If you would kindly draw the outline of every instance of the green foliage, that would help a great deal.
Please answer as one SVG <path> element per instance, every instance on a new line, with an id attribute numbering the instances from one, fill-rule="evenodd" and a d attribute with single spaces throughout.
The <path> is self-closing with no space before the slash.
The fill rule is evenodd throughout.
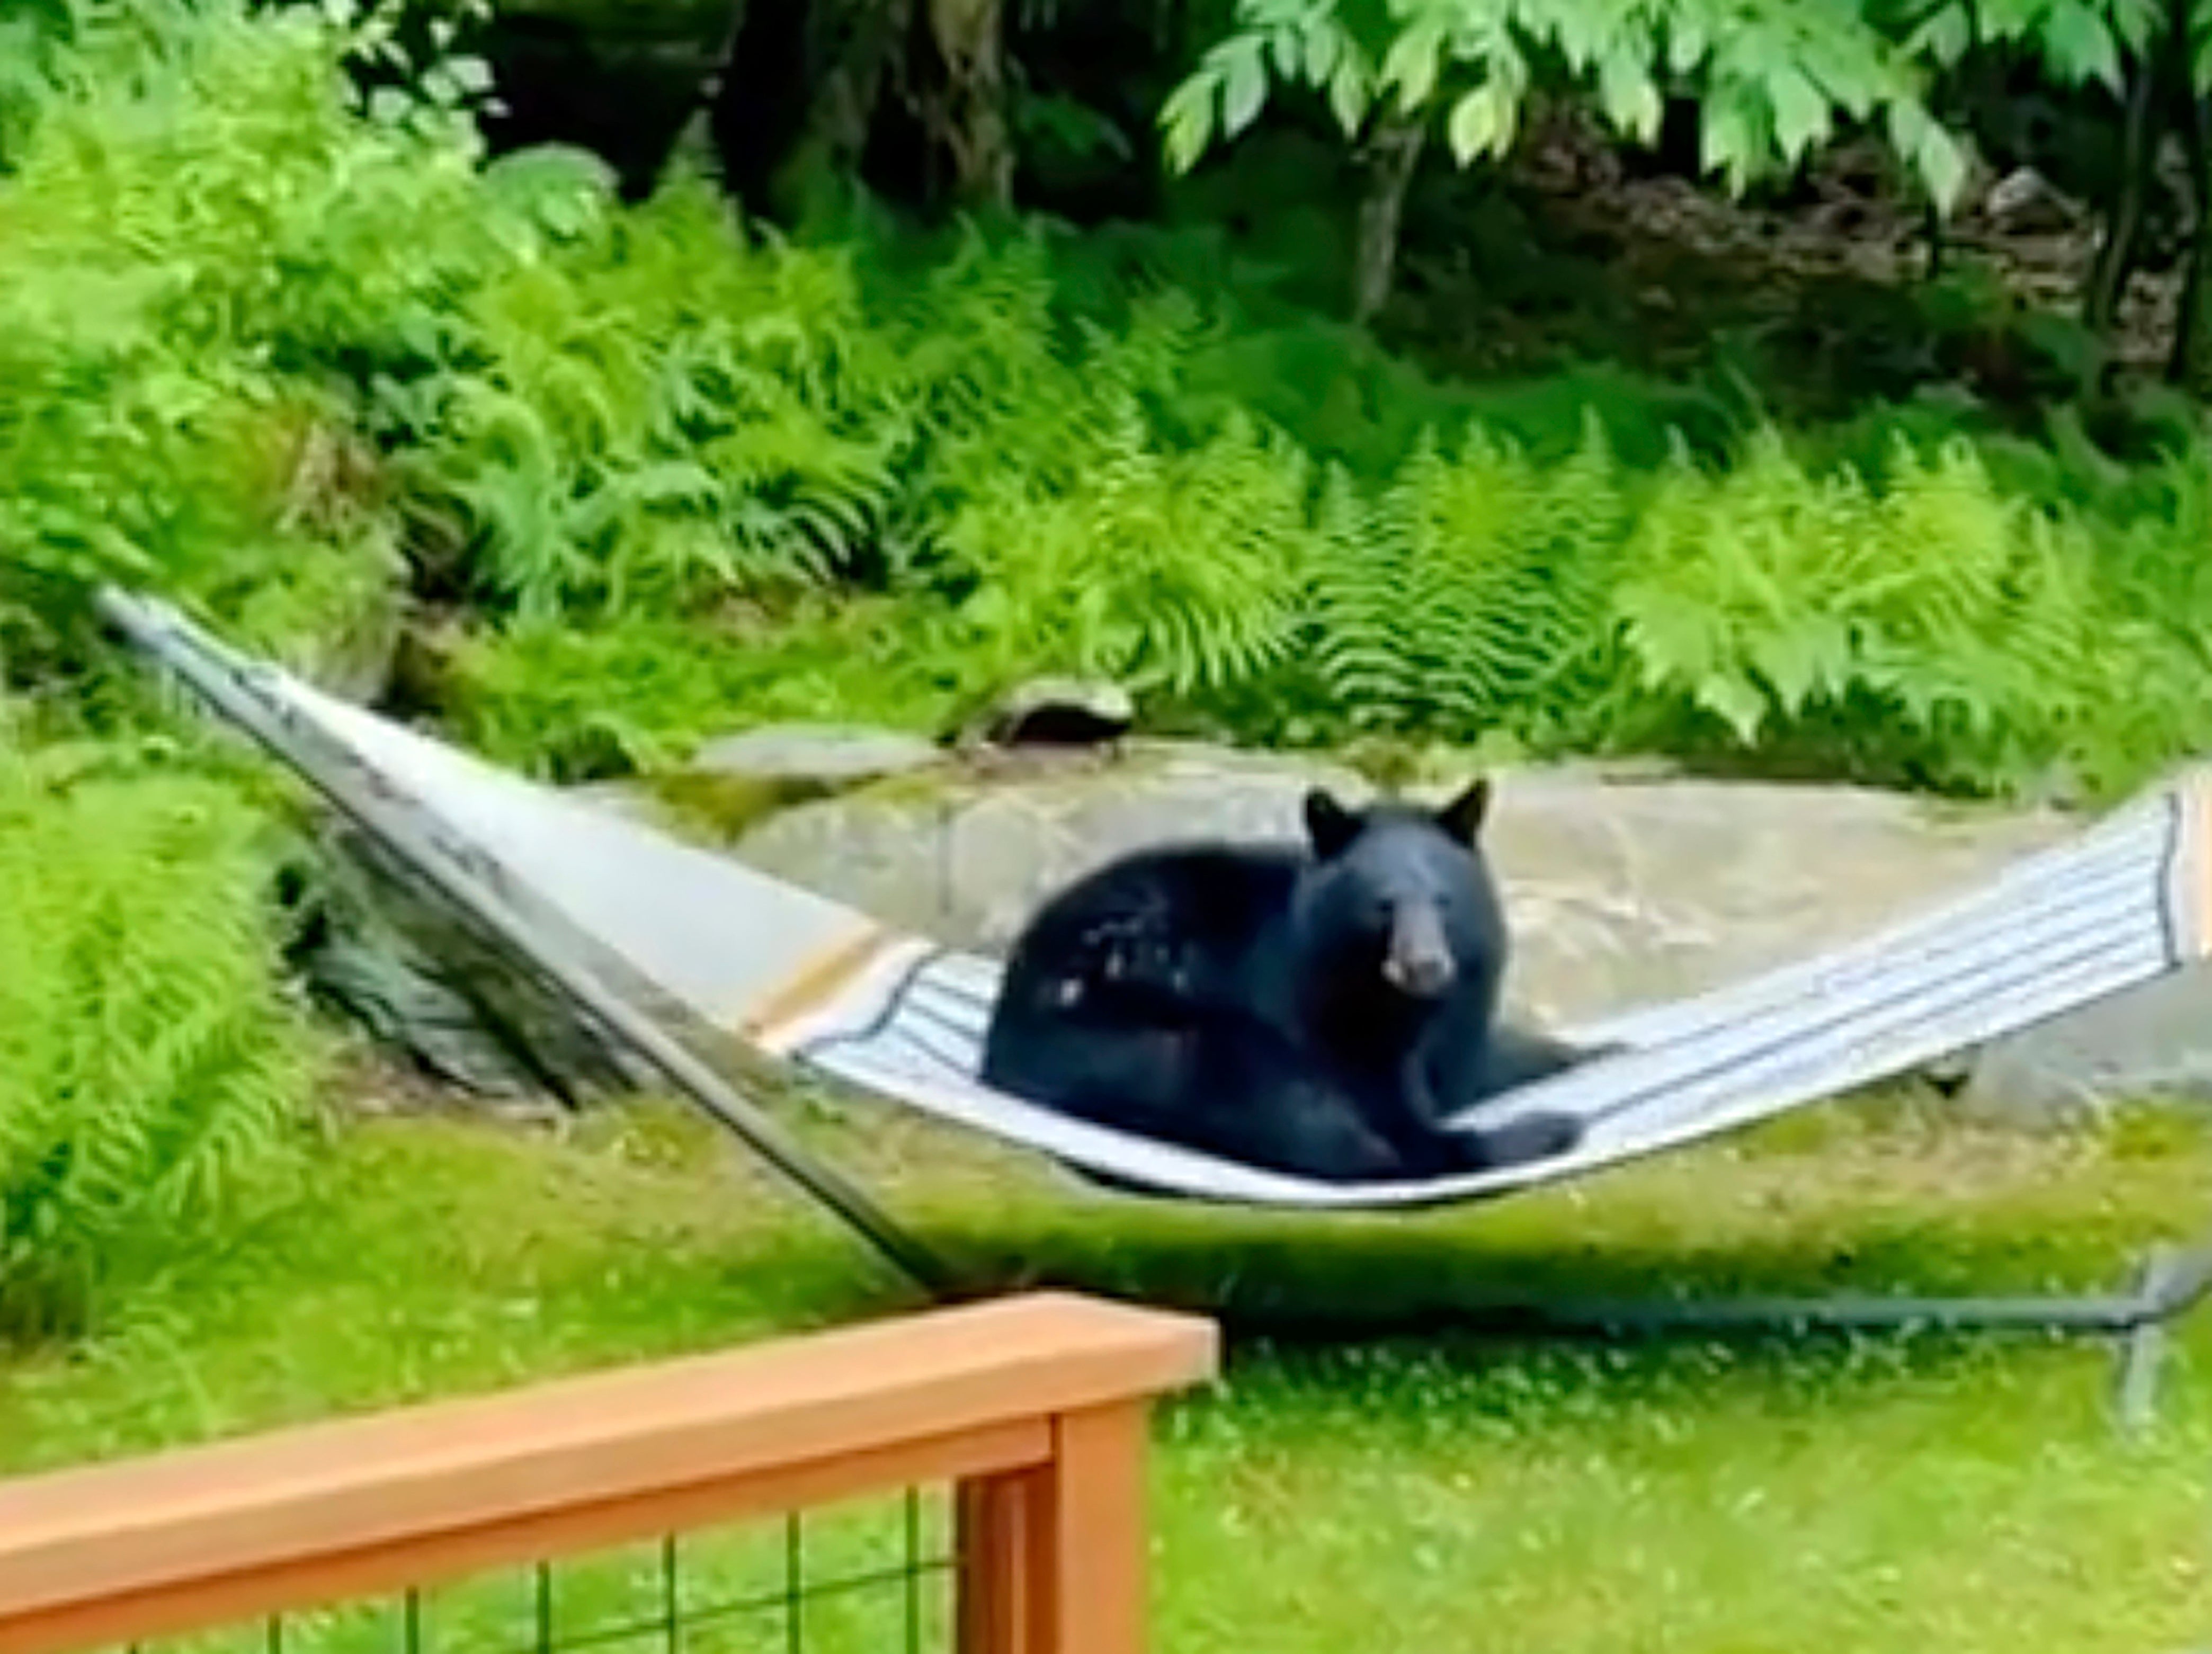
<path id="1" fill-rule="evenodd" d="M 460 638 L 447 664 L 438 698 L 442 714 L 471 747 L 523 769 L 576 782 L 678 764 L 698 744 L 750 720 L 805 720 L 829 715 L 896 726 L 937 727 L 973 684 L 962 663 L 919 648 L 917 634 L 943 622 L 942 605 L 924 606 L 910 598 L 811 602 L 782 611 L 675 618 L 635 613 L 594 621 L 525 618 Z"/>
<path id="2" fill-rule="evenodd" d="M 0 639 L 19 678 L 62 651 L 87 584 L 123 575 L 213 604 L 261 643 L 293 642 L 350 610 L 398 569 L 392 525 L 376 509 L 376 468 L 359 445 L 334 365 L 402 355 L 437 325 L 436 296 L 483 244 L 462 127 L 419 113 L 365 121 L 348 108 L 340 64 L 361 40 L 304 10 L 249 16 L 241 0 L 157 0 L 143 6 L 78 6 L 74 48 L 58 61 L 9 143 L 13 168 L 0 195 L 0 380 L 10 391 L 0 425 Z"/>
<path id="3" fill-rule="evenodd" d="M 456 509 L 485 595 L 527 614 L 667 607 L 717 590 L 817 584 L 861 559 L 894 494 L 896 430 L 851 394 L 849 357 L 861 325 L 856 287 L 836 255 L 781 257 L 752 252 L 702 183 L 684 179 L 636 213 L 619 214 L 603 188 L 572 170 L 536 181 L 537 222 L 521 256 L 492 271 L 453 319 L 458 336 L 438 374 L 395 389 L 384 400 L 386 438 L 414 449 L 411 477 L 428 504 Z M 542 208 L 550 189 L 562 191 L 557 218 Z"/>
<path id="4" fill-rule="evenodd" d="M 1771 769 L 1971 793 L 2030 791 L 2061 780 L 2101 798 L 2132 788 L 2212 734 L 2197 693 L 2208 659 L 2197 622 L 2212 594 L 2195 550 L 2212 527 L 2212 493 L 2184 461 L 2124 531 L 2006 496 L 1971 447 L 1954 440 L 1924 455 L 1900 441 L 1875 482 L 1850 468 L 1809 469 L 1777 432 L 1761 431 L 1723 465 L 1700 465 L 1684 455 L 1654 477 L 1620 465 L 1595 435 L 1566 462 L 1540 465 L 1476 428 L 1455 455 L 1424 447 L 1389 485 L 1370 496 L 1339 477 L 1321 512 L 1333 538 L 1314 576 L 1311 646 L 1321 728 L 1335 722 L 1464 742 L 1496 735 L 1536 753 L 1610 749 L 1667 751 L 1696 764 Z"/>
<path id="5" fill-rule="evenodd" d="M 1845 724 L 1855 740 L 1887 731 L 1887 767 L 1946 785 L 2025 779 L 2060 754 L 2094 704 L 2095 657 L 2106 646 L 2086 543 L 2045 516 L 1997 496 L 1970 449 L 1954 444 L 1932 465 L 1900 453 L 1879 496 L 1849 471 L 1815 479 L 1768 437 L 1725 477 L 1707 477 L 1682 466 L 1656 492 L 1632 535 L 1616 605 L 1641 687 L 1711 715 L 1745 749 L 1819 716 Z"/>
<path id="6" fill-rule="evenodd" d="M 1566 464 L 1546 468 L 1475 429 L 1449 458 L 1425 441 L 1370 506 L 1340 481 L 1324 514 L 1334 532 L 1314 576 L 1315 652 L 1324 684 L 1354 720 L 1462 735 L 1510 727 L 1524 737 L 1571 713 L 1609 649 L 1607 603 L 1627 514 L 1622 487 L 1601 436 L 1594 430 Z"/>
<path id="7" fill-rule="evenodd" d="M 313 1074 L 312 1048 L 272 984 L 274 946 L 265 897 L 271 861 L 261 818 L 231 788 L 202 777 L 142 770 L 94 750 L 26 750 L 0 741 L 0 910 L 7 913 L 8 945 L 0 964 L 0 1332 L 24 1336 L 75 1329 L 97 1307 L 101 1290 L 160 1265 L 221 1213 L 244 1182 L 277 1164 L 301 1116 Z"/>
<path id="8" fill-rule="evenodd" d="M 1322 90 L 1347 137 L 1380 112 L 1427 116 L 1441 110 L 1449 148 L 1462 164 L 1512 148 L 1529 94 L 1548 81 L 1589 94 L 1612 130 L 1640 143 L 1656 141 L 1663 109 L 1662 88 L 1689 86 L 1701 100 L 1703 164 L 1740 190 L 1759 172 L 1799 163 L 1842 124 L 1881 118 L 1898 152 L 1937 200 L 1948 204 L 1964 179 L 1964 159 L 1954 140 L 1929 115 L 1914 64 L 1867 15 L 1861 0 L 1761 0 L 1750 4 L 1702 0 L 1418 0 L 1382 7 L 1354 0 L 1237 0 L 1235 29 L 1209 52 L 1162 110 L 1170 156 L 1179 167 L 1193 166 L 1216 138 L 1232 139 L 1258 116 L 1275 82 Z"/>
<path id="9" fill-rule="evenodd" d="M 2203 0 L 2182 0 L 2178 8 L 2159 0 L 1937 0 L 1924 2 L 1903 8 L 1896 21 L 1908 27 L 1907 48 L 1947 67 L 1959 62 L 1978 46 L 2025 46 L 2035 52 L 2048 70 L 2063 83 L 2098 82 L 2117 94 L 2124 90 L 2123 58 L 2142 52 L 2174 15 L 2200 35 L 2212 21 L 2212 7 Z M 2203 65 L 2197 66 L 2200 84 L 2204 79 Z"/>
<path id="10" fill-rule="evenodd" d="M 1957 416 L 1931 404 L 1785 442 L 1729 380 L 1661 385 L 1601 364 L 1488 386 L 1444 382 L 1304 312 L 1206 234 L 962 231 L 947 244 L 853 234 L 823 246 L 755 234 L 692 176 L 629 208 L 583 157 L 544 150 L 486 165 L 460 112 L 476 79 L 448 65 L 422 96 L 355 102 L 343 64 L 390 41 L 332 13 L 165 3 L 83 11 L 13 137 L 0 228 L 27 256 L 0 260 L 0 368 L 21 392 L 0 419 L 0 649 L 19 678 L 77 658 L 68 596 L 118 572 L 202 605 L 257 645 L 314 639 L 388 587 L 405 550 L 420 588 L 459 609 L 433 709 L 495 757 L 568 778 L 669 766 L 698 741 L 752 718 L 845 715 L 935 727 L 976 696 L 1036 671 L 1103 672 L 1133 682 L 1150 717 L 1249 733 L 1505 738 L 1539 752 L 1624 747 L 1976 789 L 2034 786 L 2054 766 L 2116 787 L 2188 749 L 2202 725 L 2187 690 L 2206 605 L 2186 536 L 2203 530 L 2188 469 L 2115 468 L 2078 434 L 1956 444 Z M 1564 0 L 1527 0 L 1481 40 L 1408 11 L 1373 54 L 1373 95 L 1461 96 L 1475 59 L 1583 77 L 1633 103 L 1638 53 L 1706 87 L 1709 131 L 1730 106 L 1786 152 L 1816 137 L 1789 54 L 1834 58 L 1822 97 L 1877 112 L 1893 63 L 1857 38 L 1859 14 L 1765 4 L 1726 32 L 1686 0 L 1632 7 L 1600 29 Z M 1315 30 L 1382 27 L 1324 8 L 1297 14 L 1302 55 Z M 2169 428 L 2178 454 L 2202 453 L 2187 418 Z"/>
<path id="11" fill-rule="evenodd" d="M 975 585 L 957 612 L 961 652 L 994 678 L 1048 661 L 1186 696 L 1258 674 L 1285 657 L 1294 644 L 1302 582 L 1323 550 L 1308 508 L 1310 462 L 1297 450 L 1237 419 L 1218 436 L 1183 453 L 1163 452 L 1133 404 L 1125 402 L 1079 474 L 1058 490 L 1018 473 L 963 510 L 949 526 L 945 541 Z"/>

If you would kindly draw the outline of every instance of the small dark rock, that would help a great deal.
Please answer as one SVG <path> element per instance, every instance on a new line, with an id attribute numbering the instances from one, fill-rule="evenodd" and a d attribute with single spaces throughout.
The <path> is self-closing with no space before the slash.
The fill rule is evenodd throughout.
<path id="1" fill-rule="evenodd" d="M 1018 685 L 987 707 L 960 737 L 965 745 L 1077 747 L 1108 745 L 1125 736 L 1134 723 L 1135 708 L 1128 692 L 1109 681 L 1042 677 Z"/>
<path id="2" fill-rule="evenodd" d="M 2056 233 L 2073 228 L 2083 219 L 2082 209 L 2033 167 L 2021 167 L 1997 179 L 1983 202 L 1983 212 L 1994 223 L 2012 233 Z"/>

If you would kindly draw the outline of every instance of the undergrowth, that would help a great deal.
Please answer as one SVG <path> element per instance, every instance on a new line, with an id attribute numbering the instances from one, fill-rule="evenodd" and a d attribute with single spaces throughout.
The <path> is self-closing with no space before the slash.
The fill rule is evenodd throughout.
<path id="1" fill-rule="evenodd" d="M 264 817 L 222 779 L 150 765 L 104 744 L 23 746 L 0 729 L 0 911 L 7 915 L 8 945 L 0 957 L 0 1341 L 73 1333 L 115 1303 L 116 1294 L 164 1269 L 233 1209 L 244 1184 L 276 1170 L 297 1142 L 319 1048 L 276 984 L 270 883 L 274 852 Z"/>
<path id="2" fill-rule="evenodd" d="M 764 246 L 746 240 L 698 180 L 678 180 L 640 210 L 597 204 L 586 228 L 480 294 L 478 355 L 436 381 L 446 407 L 498 406 L 511 428 L 441 417 L 409 426 L 398 446 L 458 527 L 458 566 L 489 624 L 459 655 L 443 705 L 469 736 L 513 761 L 575 775 L 679 762 L 686 746 L 744 719 L 839 715 L 939 728 L 957 707 L 1028 672 L 1075 670 L 1129 681 L 1150 715 L 1263 739 L 1329 740 L 1355 730 L 1510 741 L 1528 751 L 1644 751 L 1971 792 L 2063 785 L 2097 796 L 2130 786 L 2199 740 L 2195 635 L 2193 448 L 2080 509 L 2005 485 L 1982 448 L 1899 429 L 1825 459 L 1766 425 L 1649 460 L 1643 435 L 1588 400 L 1562 402 L 1572 442 L 1473 413 L 1375 469 L 1219 390 L 1225 363 L 1253 337 L 1179 288 L 1133 286 L 1088 313 L 1070 304 L 1062 251 L 1041 233 L 963 242 L 900 284 L 870 277 L 858 246 Z"/>
<path id="3" fill-rule="evenodd" d="M 702 737 L 758 717 L 843 715 L 928 726 L 1024 673 L 1082 670 L 1130 681 L 1148 718 L 1270 740 L 1328 741 L 1355 731 L 1562 751 L 1626 751 L 1967 791 L 2121 790 L 2203 742 L 2204 451 L 2191 415 L 2169 419 L 2166 460 L 2119 467 L 2081 440 L 1966 439 L 1923 406 L 1816 434 L 1779 432 L 1739 386 L 1654 386 L 1601 366 L 1516 386 L 1443 383 L 1285 305 L 1198 285 L 1202 239 L 969 228 L 921 251 L 863 227 L 789 241 L 740 222 L 708 180 L 678 171 L 651 201 L 624 207 L 592 162 L 550 149 L 485 164 L 465 107 L 473 69 L 364 103 L 345 66 L 386 44 L 338 7 L 246 10 L 241 0 L 85 4 L 68 50 L 10 70 L 40 89 L 12 114 L 0 201 L 0 370 L 23 390 L 0 425 L 0 651 L 19 684 L 82 665 L 82 594 L 118 575 L 198 603 L 250 642 L 309 656 L 411 591 L 445 613 L 432 711 L 508 762 L 570 776 L 675 763 Z"/>

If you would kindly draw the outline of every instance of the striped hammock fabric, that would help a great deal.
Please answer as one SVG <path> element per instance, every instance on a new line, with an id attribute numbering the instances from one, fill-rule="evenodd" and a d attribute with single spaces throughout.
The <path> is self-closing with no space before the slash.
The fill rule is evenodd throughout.
<path id="1" fill-rule="evenodd" d="M 407 822 L 441 856 L 559 933 L 634 1003 L 659 1001 L 744 1041 L 757 1053 L 1083 1170 L 1164 1194 L 1216 1202 L 1319 1209 L 1413 1207 L 1486 1197 L 1560 1180 L 1710 1137 L 1865 1085 L 2142 984 L 2203 958 L 2212 944 L 2212 777 L 2195 775 L 2135 800 L 2067 844 L 2029 856 L 1956 900 L 1817 957 L 1694 998 L 1555 1032 L 1573 1041 L 1621 1041 L 1628 1049 L 1484 1103 L 1468 1115 L 1491 1125 L 1535 1108 L 1575 1114 L 1587 1128 L 1576 1148 L 1552 1159 L 1419 1180 L 1344 1184 L 1267 1171 L 1060 1116 L 983 1085 L 975 1076 L 1000 964 L 882 927 L 864 915 L 603 806 L 535 783 L 325 694 L 276 667 L 234 654 L 167 606 L 112 594 L 106 605 L 136 642 L 187 678 L 249 699 L 282 734 L 287 761 Z"/>

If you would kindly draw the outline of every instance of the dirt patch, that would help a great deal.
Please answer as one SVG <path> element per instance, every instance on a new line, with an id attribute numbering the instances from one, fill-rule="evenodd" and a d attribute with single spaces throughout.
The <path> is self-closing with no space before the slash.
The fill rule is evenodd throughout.
<path id="1" fill-rule="evenodd" d="M 1740 202 L 1696 179 L 1641 168 L 1583 112 L 1560 108 L 1542 114 L 1501 177 L 1467 174 L 1437 187 L 1471 211 L 1469 197 L 1500 191 L 1528 221 L 1534 260 L 1585 262 L 1602 271 L 1621 308 L 1609 324 L 1624 354 L 1650 372 L 1680 371 L 1708 357 L 1717 331 L 1745 329 L 1794 344 L 1793 335 L 1836 338 L 1866 363 L 1895 356 L 1899 375 L 1964 377 L 1990 396 L 2019 395 L 2020 365 L 2005 359 L 1995 311 L 1986 330 L 1963 326 L 1946 353 L 1916 360 L 1908 331 L 1927 334 L 1929 319 L 1910 301 L 1936 256 L 1928 219 L 1878 140 L 1844 142 L 1821 156 L 1794 185 Z M 2002 176 L 1981 168 L 1942 237 L 1944 268 L 1974 271 L 1996 299 L 2022 312 L 2076 316 L 2098 243 L 2099 222 L 2087 206 L 2024 171 Z M 1520 316 L 1468 313 L 1498 277 L 1465 252 L 1409 236 L 1406 251 L 1407 299 L 1393 322 L 1422 331 L 1423 296 L 1460 307 L 1459 345 L 1439 337 L 1434 344 L 1467 370 L 1537 372 L 1557 365 L 1559 356 L 1602 355 L 1584 338 L 1547 338 Z M 2162 370 L 2174 323 L 2181 277 L 2169 271 L 2136 273 L 2122 297 L 2112 342 L 2116 365 L 2132 374 Z M 1576 283 L 1575 310 L 1590 310 Z"/>

